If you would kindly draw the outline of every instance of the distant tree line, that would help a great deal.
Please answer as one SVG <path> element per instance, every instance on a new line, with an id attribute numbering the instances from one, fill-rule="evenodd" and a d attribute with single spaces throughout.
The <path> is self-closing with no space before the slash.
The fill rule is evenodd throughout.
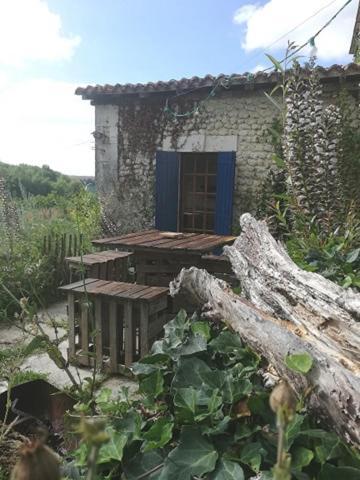
<path id="1" fill-rule="evenodd" d="M 79 179 L 75 179 L 55 171 L 46 165 L 40 167 L 23 164 L 17 165 L 9 165 L 0 161 L 0 176 L 4 177 L 6 183 L 7 189 L 13 198 L 25 198 L 28 196 L 46 196 L 50 194 L 64 196 L 71 195 L 80 190 L 82 183 Z"/>

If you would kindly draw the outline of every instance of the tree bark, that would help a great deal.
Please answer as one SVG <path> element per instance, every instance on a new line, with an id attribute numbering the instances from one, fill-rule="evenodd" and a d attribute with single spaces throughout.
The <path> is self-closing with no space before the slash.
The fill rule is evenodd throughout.
<path id="1" fill-rule="evenodd" d="M 342 288 L 314 273 L 303 271 L 293 263 L 283 247 L 273 239 L 264 223 L 258 222 L 247 213 L 241 217 L 242 232 L 232 247 L 225 247 L 225 253 L 230 259 L 235 273 L 241 282 L 242 296 L 235 295 L 226 283 L 213 277 L 205 271 L 193 267 L 187 270 L 183 269 L 170 286 L 172 296 L 182 290 L 192 295 L 197 302 L 204 305 L 205 315 L 221 319 L 235 331 L 257 352 L 264 356 L 282 378 L 286 378 L 298 395 L 308 392 L 308 405 L 344 439 L 360 447 L 360 367 L 359 363 L 360 345 L 359 327 L 360 311 L 360 294 Z M 306 376 L 295 373 L 287 368 L 284 361 L 286 354 L 308 352 L 314 360 L 313 368 Z"/>

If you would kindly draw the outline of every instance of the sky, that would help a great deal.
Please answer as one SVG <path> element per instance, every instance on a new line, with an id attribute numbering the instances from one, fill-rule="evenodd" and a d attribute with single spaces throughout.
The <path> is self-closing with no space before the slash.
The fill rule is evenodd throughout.
<path id="1" fill-rule="evenodd" d="M 13 164 L 26 163 L 40 166 L 45 164 L 58 171 L 71 175 L 93 175 L 95 163 L 94 140 L 91 133 L 94 129 L 94 107 L 74 94 L 76 87 L 90 84 L 135 83 L 212 74 L 254 72 L 269 65 L 265 52 L 279 58 L 283 56 L 288 40 L 303 43 L 322 27 L 343 4 L 345 0 L 83 0 L 0 0 L 0 161 Z M 352 61 L 348 53 L 359 0 L 353 0 L 316 40 L 318 63 L 325 66 L 335 63 L 345 64 Z M 309 55 L 309 49 L 304 49 L 304 54 Z"/>

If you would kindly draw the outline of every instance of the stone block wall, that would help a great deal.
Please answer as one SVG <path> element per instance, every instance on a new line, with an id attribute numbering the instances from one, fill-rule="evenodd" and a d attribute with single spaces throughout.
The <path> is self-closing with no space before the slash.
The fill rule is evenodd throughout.
<path id="1" fill-rule="evenodd" d="M 154 212 L 155 162 L 156 150 L 187 152 L 199 151 L 203 152 L 236 151 L 236 175 L 234 193 L 233 227 L 237 228 L 240 214 L 255 211 L 262 184 L 272 163 L 273 148 L 270 142 L 268 131 L 279 112 L 266 97 L 261 89 L 223 91 L 201 105 L 198 114 L 178 119 L 164 112 L 165 97 L 126 100 L 118 105 L 96 105 L 96 180 L 98 190 L 112 219 L 118 223 L 119 231 L 124 232 L 154 226 Z M 193 106 L 197 99 L 190 96 L 189 101 Z M 334 94 L 327 92 L 326 97 L 330 99 Z"/>

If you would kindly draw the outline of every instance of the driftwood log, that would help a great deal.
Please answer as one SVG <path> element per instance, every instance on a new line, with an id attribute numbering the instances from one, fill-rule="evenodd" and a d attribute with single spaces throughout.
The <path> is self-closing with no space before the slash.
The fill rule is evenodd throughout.
<path id="1" fill-rule="evenodd" d="M 347 441 L 360 447 L 360 294 L 344 289 L 315 273 L 303 271 L 293 263 L 282 245 L 273 238 L 264 223 L 256 221 L 250 214 L 244 214 L 240 220 L 242 232 L 233 245 L 225 248 L 225 253 L 229 258 L 242 290 L 242 296 L 234 294 L 226 283 L 197 268 L 183 269 L 170 286 L 171 295 L 175 295 L 181 290 L 187 292 L 200 304 L 204 304 L 204 314 L 222 320 L 241 336 L 243 340 L 259 353 L 264 356 L 282 378 L 286 378 L 298 395 L 308 393 L 308 406 L 333 429 Z M 309 352 L 314 362 L 313 367 L 307 375 L 298 374 L 288 369 L 284 362 L 286 354 Z"/>

